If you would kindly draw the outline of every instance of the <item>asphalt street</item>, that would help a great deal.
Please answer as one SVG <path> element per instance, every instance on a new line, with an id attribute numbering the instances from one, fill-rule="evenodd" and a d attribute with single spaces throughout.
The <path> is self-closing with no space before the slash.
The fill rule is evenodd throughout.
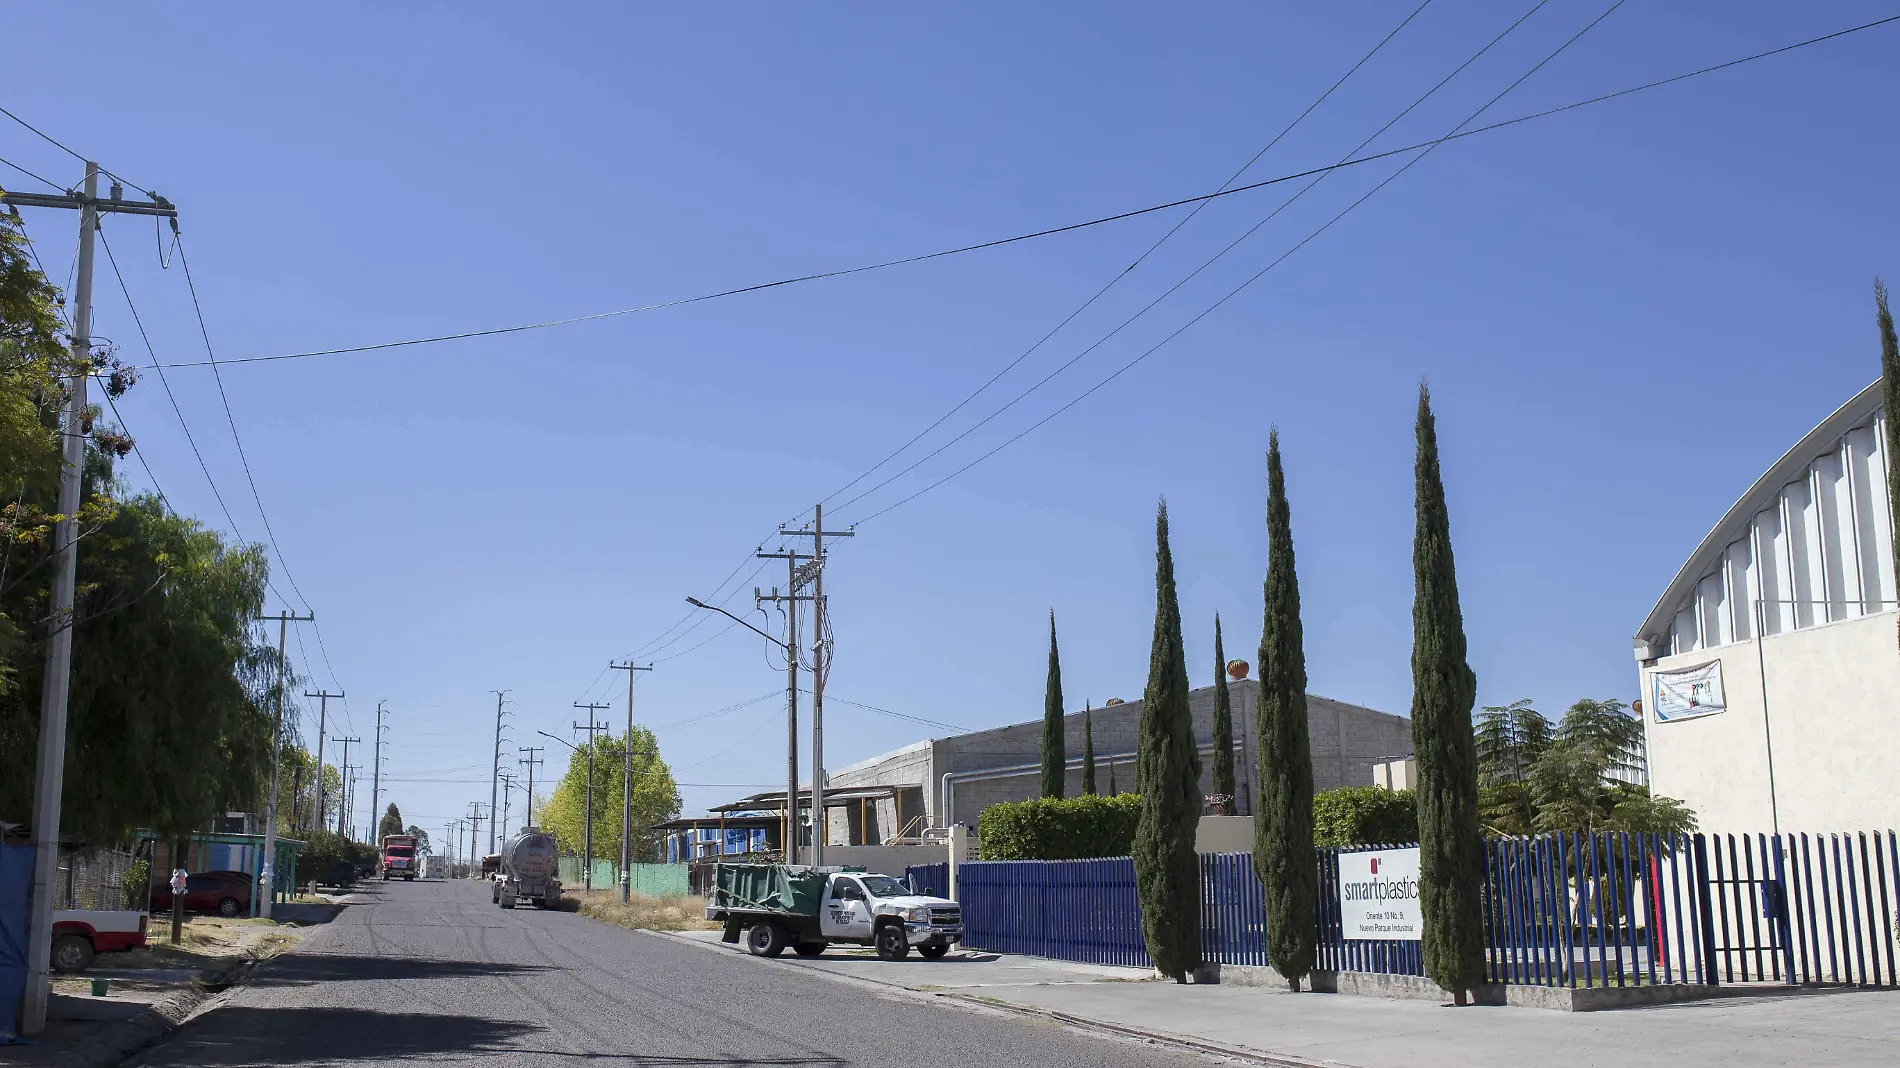
<path id="1" fill-rule="evenodd" d="M 311 930 L 296 950 L 259 965 L 250 980 L 131 1063 L 154 1066 L 350 1064 L 364 1066 L 475 1061 L 488 1065 L 554 1066 L 594 1061 L 655 1066 L 914 1066 L 926 1068 L 1206 1065 L 1204 1058 L 1086 1034 L 1032 1019 L 820 978 L 810 972 L 604 925 L 577 914 L 500 909 L 490 903 L 486 882 L 377 883 L 329 924 Z"/>

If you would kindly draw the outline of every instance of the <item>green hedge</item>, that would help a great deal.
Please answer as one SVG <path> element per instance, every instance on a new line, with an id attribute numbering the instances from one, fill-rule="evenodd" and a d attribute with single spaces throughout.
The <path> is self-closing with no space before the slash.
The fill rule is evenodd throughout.
<path id="1" fill-rule="evenodd" d="M 1369 787 L 1346 787 L 1317 793 L 1314 798 L 1314 835 L 1316 844 L 1322 847 L 1413 843 L 1419 840 L 1416 794 L 1411 790 L 1398 791 Z"/>
<path id="2" fill-rule="evenodd" d="M 1111 796 L 1085 795 L 1073 798 L 1036 799 L 988 806 L 979 815 L 978 835 L 982 860 L 1053 860 L 1129 856 L 1141 803 L 1138 793 Z"/>

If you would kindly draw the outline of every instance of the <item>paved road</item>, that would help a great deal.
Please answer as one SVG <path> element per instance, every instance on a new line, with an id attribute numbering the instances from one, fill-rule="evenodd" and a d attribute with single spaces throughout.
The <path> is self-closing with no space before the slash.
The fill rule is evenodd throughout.
<path id="1" fill-rule="evenodd" d="M 154 1066 L 349 1064 L 354 1067 L 482 1060 L 483 1065 L 567 1066 L 594 1060 L 648 1066 L 864 1066 L 868 1068 L 983 1068 L 1004 1063 L 1042 1068 L 1207 1065 L 1209 1060 L 1082 1034 L 1032 1020 L 878 992 L 763 962 L 599 924 L 577 914 L 501 910 L 490 904 L 486 883 L 375 883 L 332 923 L 312 930 L 298 949 L 258 968 L 251 981 L 133 1063 Z"/>

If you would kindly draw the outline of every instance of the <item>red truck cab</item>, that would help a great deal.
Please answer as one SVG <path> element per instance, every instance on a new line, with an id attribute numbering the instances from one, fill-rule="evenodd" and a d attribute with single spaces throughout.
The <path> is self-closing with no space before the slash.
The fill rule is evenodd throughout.
<path id="1" fill-rule="evenodd" d="M 384 836 L 382 840 L 382 879 L 387 880 L 396 876 L 412 882 L 418 874 L 419 862 L 417 855 L 417 837 L 405 834 Z"/>

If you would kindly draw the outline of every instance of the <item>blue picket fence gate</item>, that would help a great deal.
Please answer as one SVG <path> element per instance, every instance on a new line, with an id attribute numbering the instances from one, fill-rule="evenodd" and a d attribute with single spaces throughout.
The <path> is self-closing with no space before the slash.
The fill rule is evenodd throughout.
<path id="1" fill-rule="evenodd" d="M 1483 894 L 1488 979 L 1496 983 L 1566 987 L 1754 983 L 1900 986 L 1900 839 L 1887 832 L 1832 835 L 1644 835 L 1615 832 L 1488 840 Z M 976 862 L 960 865 L 958 893 L 970 948 L 1130 967 L 1151 967 L 1143 939 L 1131 858 L 1093 860 Z M 1202 854 L 1201 877 L 1203 959 L 1229 965 L 1267 966 L 1264 900 L 1249 854 Z M 1420 942 L 1346 939 L 1339 904 L 1340 855 L 1360 850 L 1320 850 L 1318 968 L 1422 976 Z M 942 896 L 949 889 L 946 863 L 910 867 L 913 886 Z"/>

